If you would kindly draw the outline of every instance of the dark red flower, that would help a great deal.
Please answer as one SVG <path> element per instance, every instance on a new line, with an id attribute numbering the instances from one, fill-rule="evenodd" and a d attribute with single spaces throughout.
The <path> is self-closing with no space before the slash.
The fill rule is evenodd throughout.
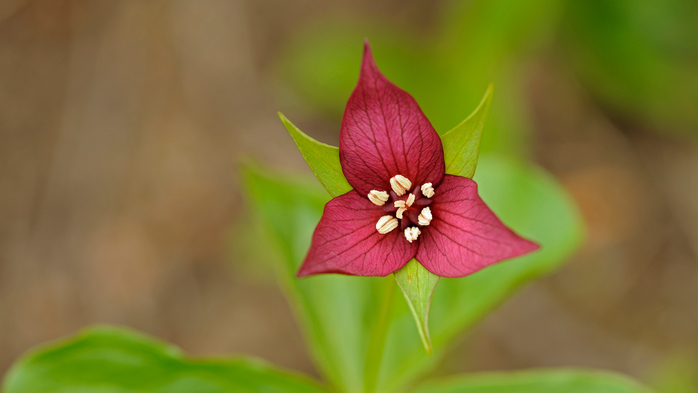
<path id="1" fill-rule="evenodd" d="M 445 174 L 444 154 L 440 138 L 413 98 L 388 80 L 377 68 L 368 44 L 366 42 L 359 81 L 347 104 L 341 126 L 339 152 L 343 174 L 355 189 L 328 202 L 312 239 L 312 245 L 297 276 L 327 273 L 336 273 L 365 276 L 385 276 L 402 268 L 410 259 L 415 258 L 430 272 L 442 277 L 463 277 L 495 263 L 536 250 L 538 245 L 519 236 L 503 224 L 478 196 L 476 183 L 468 178 Z"/>

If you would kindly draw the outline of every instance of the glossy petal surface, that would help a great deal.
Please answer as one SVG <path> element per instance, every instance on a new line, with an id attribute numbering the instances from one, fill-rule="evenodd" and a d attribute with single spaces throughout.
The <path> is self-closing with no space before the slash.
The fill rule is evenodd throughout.
<path id="1" fill-rule="evenodd" d="M 393 84 L 378 70 L 369 47 L 366 42 L 359 81 L 346 106 L 340 134 L 340 160 L 344 174 L 351 185 L 362 195 L 366 195 L 372 190 L 390 190 L 389 179 L 398 174 L 405 176 L 415 185 L 431 182 L 436 187 L 442 182 L 445 169 L 443 149 L 440 138 L 416 102 L 409 94 Z"/>
<path id="2" fill-rule="evenodd" d="M 443 182 L 436 192 L 431 206 L 433 217 L 430 226 L 423 228 L 416 259 L 431 272 L 442 277 L 463 277 L 497 262 L 515 257 L 539 249 L 538 245 L 521 237 L 505 226 L 485 204 L 477 193 L 477 185 L 473 180 L 458 176 L 446 175 Z"/>
<path id="3" fill-rule="evenodd" d="M 299 277 L 315 274 L 328 273 L 336 273 L 365 276 L 386 276 L 401 268 L 414 256 L 417 250 L 417 243 L 410 243 L 406 241 L 402 232 L 398 228 L 386 234 L 379 234 L 376 229 L 376 223 L 385 214 L 382 208 L 375 205 L 354 190 L 333 199 L 326 204 L 322 217 L 314 232 L 310 249 L 298 274 Z"/>

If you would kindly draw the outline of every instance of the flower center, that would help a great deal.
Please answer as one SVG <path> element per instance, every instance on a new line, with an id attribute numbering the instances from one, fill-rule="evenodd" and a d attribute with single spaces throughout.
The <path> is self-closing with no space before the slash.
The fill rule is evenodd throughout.
<path id="1" fill-rule="evenodd" d="M 404 233 L 406 240 L 410 242 L 416 241 L 421 233 L 420 226 L 428 226 L 432 219 L 432 213 L 429 206 L 435 193 L 432 183 L 426 183 L 418 187 L 412 188 L 412 182 L 404 176 L 398 174 L 390 179 L 391 191 L 371 190 L 367 197 L 372 203 L 383 207 L 384 212 L 388 213 L 380 218 L 376 225 L 377 231 L 382 234 L 386 234 L 399 227 Z"/>

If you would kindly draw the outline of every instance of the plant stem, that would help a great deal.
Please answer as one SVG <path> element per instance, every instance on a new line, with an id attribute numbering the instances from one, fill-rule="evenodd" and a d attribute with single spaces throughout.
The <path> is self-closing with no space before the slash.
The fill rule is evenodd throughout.
<path id="1" fill-rule="evenodd" d="M 382 360 L 386 340 L 389 328 L 392 321 L 392 307 L 394 302 L 395 284 L 393 277 L 385 277 L 385 283 L 381 306 L 370 339 L 365 366 L 364 378 L 364 393 L 374 393 L 376 390 L 380 368 Z"/>

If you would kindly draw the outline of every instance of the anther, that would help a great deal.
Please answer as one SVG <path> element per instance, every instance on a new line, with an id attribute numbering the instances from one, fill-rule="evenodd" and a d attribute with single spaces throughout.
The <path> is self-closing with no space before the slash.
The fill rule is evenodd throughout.
<path id="1" fill-rule="evenodd" d="M 371 202 L 375 204 L 375 205 L 382 206 L 387 202 L 389 198 L 389 194 L 385 191 L 371 190 L 369 194 L 368 193 L 368 198 Z"/>
<path id="2" fill-rule="evenodd" d="M 378 221 L 376 225 L 377 231 L 381 234 L 386 234 L 397 228 L 398 224 L 398 220 L 390 215 L 386 215 L 381 217 Z"/>
<path id="3" fill-rule="evenodd" d="M 414 194 L 410 194 L 407 199 L 405 203 L 407 207 L 411 207 L 415 200 L 415 196 Z"/>
<path id="4" fill-rule="evenodd" d="M 422 226 L 426 226 L 429 225 L 433 217 L 429 207 L 428 206 L 423 209 L 418 217 L 418 224 Z"/>
<path id="5" fill-rule="evenodd" d="M 403 217 L 403 213 L 408 209 L 404 207 L 399 207 L 399 208 L 396 213 L 396 217 L 399 219 L 402 219 Z"/>
<path id="6" fill-rule="evenodd" d="M 416 227 L 409 227 L 405 229 L 404 233 L 407 240 L 407 241 L 411 243 L 416 240 L 421 233 L 421 231 Z"/>
<path id="7" fill-rule="evenodd" d="M 398 174 L 390 179 L 390 184 L 393 191 L 399 196 L 403 195 L 413 186 L 410 180 L 403 176 Z"/>
<path id="8" fill-rule="evenodd" d="M 433 197 L 435 192 L 433 186 L 432 188 L 432 183 L 426 183 L 421 186 L 421 188 L 422 194 L 427 198 L 431 198 Z"/>
<path id="9" fill-rule="evenodd" d="M 394 202 L 394 207 L 398 208 L 402 208 L 406 207 L 406 204 L 404 200 L 399 200 Z"/>

